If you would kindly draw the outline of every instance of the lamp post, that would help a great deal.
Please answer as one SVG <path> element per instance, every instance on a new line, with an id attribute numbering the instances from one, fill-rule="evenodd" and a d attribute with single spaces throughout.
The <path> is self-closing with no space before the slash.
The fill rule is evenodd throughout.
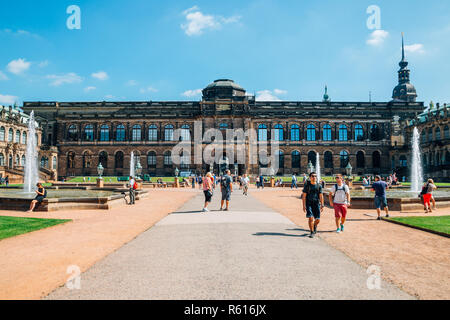
<path id="1" fill-rule="evenodd" d="M 313 172 L 314 168 L 314 166 L 313 166 L 311 161 L 310 160 L 307 166 L 307 171 L 309 175 L 311 172 Z"/>
<path id="2" fill-rule="evenodd" d="M 174 171 L 175 178 L 176 177 L 178 177 L 179 173 L 179 171 L 177 167 L 176 167 Z"/>

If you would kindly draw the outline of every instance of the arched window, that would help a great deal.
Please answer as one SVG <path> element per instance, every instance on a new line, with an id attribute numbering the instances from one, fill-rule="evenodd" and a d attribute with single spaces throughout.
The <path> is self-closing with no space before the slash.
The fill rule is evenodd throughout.
<path id="1" fill-rule="evenodd" d="M 16 155 L 15 161 L 15 165 L 16 167 L 20 166 L 20 159 L 19 155 Z"/>
<path id="2" fill-rule="evenodd" d="M 275 125 L 273 132 L 274 133 L 273 140 L 278 141 L 282 141 L 284 140 L 283 131 L 283 126 L 280 124 L 276 124 L 278 125 Z"/>
<path id="3" fill-rule="evenodd" d="M 0 141 L 5 141 L 5 127 L 1 126 L 3 127 L 0 127 Z"/>
<path id="4" fill-rule="evenodd" d="M 24 166 L 26 165 L 26 159 L 25 155 L 22 155 L 21 160 L 21 165 Z"/>
<path id="5" fill-rule="evenodd" d="M 157 127 L 157 126 L 153 124 L 154 125 L 150 125 L 148 129 L 148 140 L 151 141 L 156 141 L 158 140 Z"/>
<path id="6" fill-rule="evenodd" d="M 171 153 L 170 151 L 166 151 L 164 154 L 164 166 L 168 167 L 171 166 L 172 166 L 172 160 Z"/>
<path id="7" fill-rule="evenodd" d="M 8 142 L 13 142 L 13 130 L 11 127 L 8 132 Z"/>
<path id="8" fill-rule="evenodd" d="M 83 158 L 82 156 L 83 164 L 83 169 L 90 168 L 91 166 L 91 158 L 92 158 L 91 154 L 87 151 L 83 153 Z"/>
<path id="9" fill-rule="evenodd" d="M 292 125 L 291 124 L 290 137 L 291 137 L 291 141 L 300 141 L 300 127 L 296 124 Z"/>
<path id="10" fill-rule="evenodd" d="M 108 141 L 110 140 L 109 135 L 109 126 L 105 124 L 103 124 L 100 129 L 100 141 Z"/>
<path id="11" fill-rule="evenodd" d="M 125 141 L 125 126 L 121 124 L 119 124 L 116 128 L 116 141 Z"/>
<path id="12" fill-rule="evenodd" d="M 52 169 L 56 170 L 57 168 L 57 158 L 55 155 L 52 160 Z M 24 156 L 23 155 L 23 160 L 25 160 Z"/>
<path id="13" fill-rule="evenodd" d="M 277 157 L 278 155 L 278 159 L 279 163 L 278 164 L 280 169 L 283 169 L 284 167 L 284 154 L 282 150 L 278 150 L 276 153 Z"/>
<path id="14" fill-rule="evenodd" d="M 94 133 L 93 126 L 89 124 L 85 126 L 84 131 L 84 137 L 85 141 L 93 141 L 94 139 Z"/>
<path id="15" fill-rule="evenodd" d="M 48 158 L 46 156 L 42 156 L 44 157 L 41 157 L 40 166 L 42 168 L 48 168 Z M 17 162 L 18 160 L 18 155 L 16 161 Z"/>
<path id="16" fill-rule="evenodd" d="M 421 143 L 425 143 L 426 141 L 426 133 L 425 128 L 423 131 L 422 129 L 421 138 Z"/>
<path id="17" fill-rule="evenodd" d="M 78 131 L 76 125 L 72 124 L 71 126 L 70 124 L 67 134 L 67 140 L 71 141 L 75 141 L 78 140 Z"/>
<path id="18" fill-rule="evenodd" d="M 314 125 L 312 124 L 311 124 L 307 126 L 307 141 L 315 141 L 316 139 L 316 129 Z"/>
<path id="19" fill-rule="evenodd" d="M 436 130 L 435 134 L 436 138 L 436 140 L 441 140 L 441 131 L 440 127 L 437 127 Z"/>
<path id="20" fill-rule="evenodd" d="M 15 141 L 15 143 L 20 143 L 21 134 L 19 130 L 16 130 Z"/>
<path id="21" fill-rule="evenodd" d="M 156 166 L 156 153 L 154 151 L 150 151 L 147 155 L 147 166 L 150 168 L 155 168 Z"/>
<path id="22" fill-rule="evenodd" d="M 181 169 L 189 169 L 190 161 L 190 154 L 188 152 L 184 151 L 180 154 L 180 165 Z"/>
<path id="23" fill-rule="evenodd" d="M 75 166 L 75 153 L 71 151 L 71 152 L 68 153 L 67 160 L 67 168 L 74 168 Z"/>
<path id="24" fill-rule="evenodd" d="M 3 153 L 0 153 L 0 166 L 4 166 L 5 164 L 5 158 Z"/>
<path id="25" fill-rule="evenodd" d="M 433 133 L 432 128 L 429 128 L 428 133 L 428 140 L 429 142 L 433 141 Z"/>
<path id="26" fill-rule="evenodd" d="M 330 125 L 327 124 L 323 126 L 323 141 L 331 141 L 332 139 L 332 129 Z"/>
<path id="27" fill-rule="evenodd" d="M 164 140 L 167 141 L 173 141 L 173 135 L 174 129 L 173 125 L 169 125 L 171 124 L 165 126 L 164 135 Z"/>
<path id="28" fill-rule="evenodd" d="M 25 130 L 22 134 L 22 144 L 27 144 L 27 134 Z"/>
<path id="29" fill-rule="evenodd" d="M 405 155 L 402 155 L 401 157 L 400 155 L 399 162 L 400 167 L 405 167 L 406 169 L 407 165 L 407 159 Z"/>
<path id="30" fill-rule="evenodd" d="M 356 154 L 356 160 L 357 168 L 365 168 L 365 157 L 364 152 L 360 151 L 359 150 Z"/>
<path id="31" fill-rule="evenodd" d="M 266 141 L 268 140 L 267 131 L 267 125 L 263 124 L 260 124 L 258 127 L 258 141 Z"/>
<path id="32" fill-rule="evenodd" d="M 300 157 L 300 152 L 296 150 L 294 150 L 291 155 L 291 159 L 292 165 L 291 163 L 292 168 L 300 168 L 300 162 L 301 158 Z"/>
<path id="33" fill-rule="evenodd" d="M 227 130 L 228 128 L 228 124 L 226 123 L 220 123 L 219 128 L 219 130 Z"/>
<path id="34" fill-rule="evenodd" d="M 107 168 L 108 166 L 108 156 L 106 152 L 104 151 L 102 151 L 101 153 L 100 151 L 99 158 L 98 162 L 101 163 L 104 168 Z"/>
<path id="35" fill-rule="evenodd" d="M 374 151 L 372 155 L 372 158 L 373 168 L 380 168 L 381 166 L 381 156 L 379 152 L 378 151 Z"/>
<path id="36" fill-rule="evenodd" d="M 362 125 L 358 124 L 356 126 L 355 124 L 354 135 L 354 140 L 357 141 L 363 141 L 364 139 L 364 131 Z"/>
<path id="37" fill-rule="evenodd" d="M 330 151 L 326 151 L 324 154 L 324 167 L 327 168 L 333 168 L 333 156 L 331 152 Z"/>
<path id="38" fill-rule="evenodd" d="M 115 168 L 123 168 L 124 156 L 123 152 L 122 151 L 118 151 L 115 155 Z"/>
<path id="39" fill-rule="evenodd" d="M 190 141 L 190 126 L 186 124 L 184 125 L 182 125 L 180 135 L 180 141 Z"/>
<path id="40" fill-rule="evenodd" d="M 378 125 L 376 124 L 372 124 L 370 128 L 370 140 L 373 141 L 379 141 L 381 137 L 380 136 L 380 130 Z"/>
<path id="41" fill-rule="evenodd" d="M 141 126 L 137 124 L 132 127 L 132 141 L 141 141 Z"/>
<path id="42" fill-rule="evenodd" d="M 348 135 L 347 126 L 343 124 L 342 124 L 339 127 L 339 141 L 346 141 L 348 140 L 347 133 Z"/>
<path id="43" fill-rule="evenodd" d="M 13 158 L 11 154 L 10 154 L 8 158 L 8 165 L 11 169 L 13 166 Z"/>
<path id="44" fill-rule="evenodd" d="M 450 139 L 450 129 L 448 125 L 447 124 L 444 128 L 444 139 Z"/>
<path id="45" fill-rule="evenodd" d="M 343 150 L 340 153 L 340 167 L 345 169 L 349 162 L 349 155 L 347 151 Z"/>
<path id="46" fill-rule="evenodd" d="M 445 156 L 445 164 L 448 164 L 446 165 L 450 164 L 450 151 L 446 151 Z"/>
<path id="47" fill-rule="evenodd" d="M 312 151 L 311 150 L 308 154 L 308 163 L 311 162 L 314 167 L 316 164 L 316 160 L 317 156 L 316 152 Z"/>

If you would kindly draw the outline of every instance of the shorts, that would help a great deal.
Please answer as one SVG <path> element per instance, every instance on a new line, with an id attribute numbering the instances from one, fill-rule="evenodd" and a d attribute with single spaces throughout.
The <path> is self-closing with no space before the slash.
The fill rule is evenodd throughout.
<path id="1" fill-rule="evenodd" d="M 345 204 L 338 204 L 334 203 L 333 206 L 334 206 L 335 218 L 341 218 L 341 217 L 345 219 L 346 218 L 347 210 L 347 205 Z"/>
<path id="2" fill-rule="evenodd" d="M 428 204 L 429 207 L 431 205 L 430 202 L 432 194 L 430 193 L 426 193 L 428 194 L 424 194 L 422 195 L 423 199 L 424 205 Z"/>
<path id="3" fill-rule="evenodd" d="M 375 196 L 374 200 L 375 206 L 376 209 L 380 209 L 382 210 L 386 207 L 388 207 L 387 201 L 386 197 L 383 197 Z"/>
<path id="4" fill-rule="evenodd" d="M 231 194 L 231 190 L 225 190 L 227 191 L 222 191 L 222 196 L 221 200 L 226 201 L 230 201 Z"/>
<path id="5" fill-rule="evenodd" d="M 204 190 L 205 200 L 205 202 L 211 202 L 212 196 L 212 192 L 209 190 Z"/>
<path id="6" fill-rule="evenodd" d="M 314 217 L 314 219 L 320 219 L 320 213 L 321 215 L 320 208 L 320 203 L 315 203 L 311 204 L 307 204 L 306 207 L 306 217 L 309 218 Z"/>
<path id="7" fill-rule="evenodd" d="M 39 195 L 35 197 L 34 200 L 35 200 L 39 203 L 42 203 L 44 199 L 44 196 Z"/>

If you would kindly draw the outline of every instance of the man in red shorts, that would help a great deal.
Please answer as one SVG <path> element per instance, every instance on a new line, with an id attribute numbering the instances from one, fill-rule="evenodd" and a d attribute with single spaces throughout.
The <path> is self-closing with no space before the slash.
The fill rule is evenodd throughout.
<path id="1" fill-rule="evenodd" d="M 350 191 L 348 185 L 344 184 L 343 179 L 341 175 L 337 175 L 335 178 L 337 183 L 331 188 L 329 195 L 329 200 L 330 206 L 334 207 L 337 230 L 336 232 L 339 233 L 344 231 L 344 224 L 346 219 L 347 209 L 350 205 Z"/>

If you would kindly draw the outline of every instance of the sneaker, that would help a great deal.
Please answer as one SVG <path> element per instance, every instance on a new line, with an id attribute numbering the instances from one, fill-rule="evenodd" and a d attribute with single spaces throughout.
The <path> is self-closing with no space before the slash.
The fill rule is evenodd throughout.
<path id="1" fill-rule="evenodd" d="M 386 218 L 389 218 L 389 214 L 386 214 Z"/>
<path id="2" fill-rule="evenodd" d="M 229 209 L 227 208 L 225 208 L 224 211 L 229 211 Z"/>
<path id="3" fill-rule="evenodd" d="M 209 212 L 209 209 L 205 208 L 203 208 L 203 212 Z"/>
<path id="4" fill-rule="evenodd" d="M 377 217 L 377 220 L 381 220 L 381 217 Z"/>
<path id="5" fill-rule="evenodd" d="M 341 229 L 339 228 L 337 228 L 336 232 L 339 233 L 341 232 Z"/>
<path id="6" fill-rule="evenodd" d="M 317 232 L 317 225 L 315 225 L 314 228 L 314 234 L 318 233 Z"/>
<path id="7" fill-rule="evenodd" d="M 310 238 L 314 238 L 314 233 L 312 231 L 311 234 L 309 236 Z"/>
<path id="8" fill-rule="evenodd" d="M 341 232 L 345 231 L 344 230 L 344 226 L 345 225 L 341 224 Z"/>
<path id="9" fill-rule="evenodd" d="M 223 208 L 220 208 L 220 211 L 223 211 Z"/>

